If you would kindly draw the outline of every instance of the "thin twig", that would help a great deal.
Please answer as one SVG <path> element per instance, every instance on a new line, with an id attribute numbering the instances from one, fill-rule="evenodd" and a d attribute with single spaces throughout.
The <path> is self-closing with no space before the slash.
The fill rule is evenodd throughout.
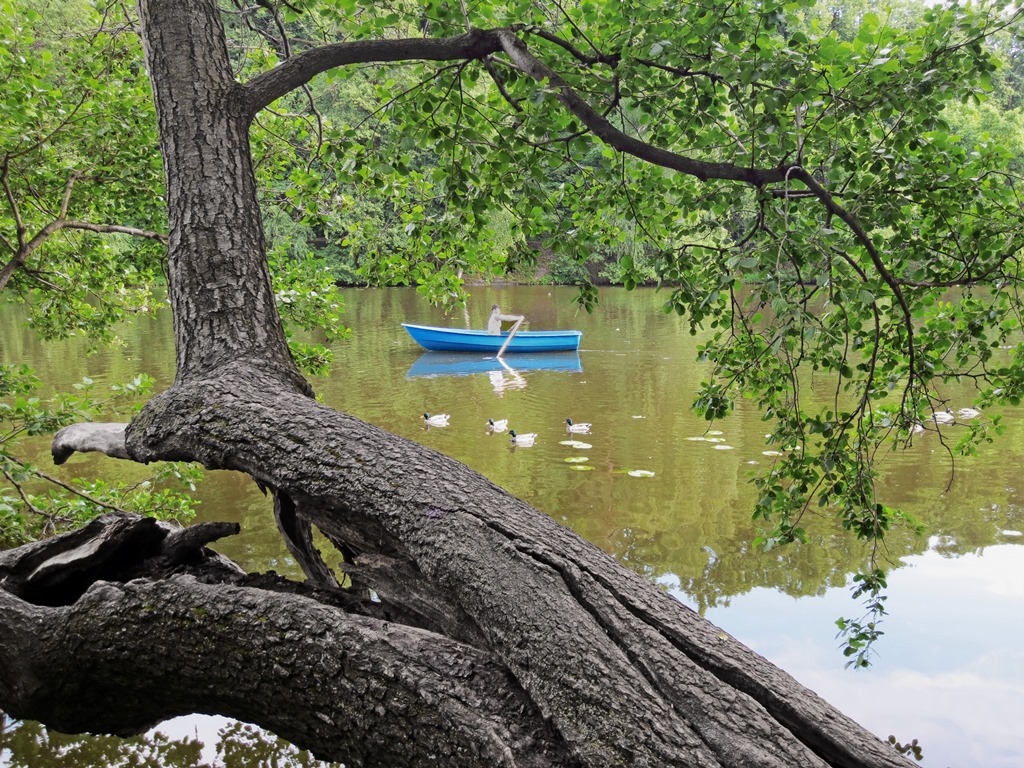
<path id="1" fill-rule="evenodd" d="M 5 469 L 3 472 L 4 476 L 11 484 L 15 489 L 22 500 L 32 513 L 44 517 L 48 516 L 38 508 L 34 506 L 25 493 L 20 483 L 15 480 L 9 472 Z"/>
<path id="2" fill-rule="evenodd" d="M 93 504 L 112 511 L 122 513 L 129 514 L 129 512 L 117 506 L 99 500 L 89 494 L 66 483 L 53 476 L 34 468 L 30 468 L 28 471 L 40 478 L 56 485 L 80 497 Z"/>

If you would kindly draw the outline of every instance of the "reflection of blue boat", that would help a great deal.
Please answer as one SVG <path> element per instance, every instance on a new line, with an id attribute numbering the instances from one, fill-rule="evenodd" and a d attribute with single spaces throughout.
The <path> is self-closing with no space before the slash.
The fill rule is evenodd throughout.
<path id="1" fill-rule="evenodd" d="M 407 377 L 455 376 L 488 373 L 493 371 L 506 372 L 520 372 L 528 370 L 545 370 L 561 372 L 583 372 L 578 352 L 561 352 L 538 354 L 519 354 L 505 359 L 447 352 L 436 352 L 428 351 L 421 355 L 408 370 Z"/>
<path id="2" fill-rule="evenodd" d="M 497 354 L 508 339 L 510 333 L 490 334 L 484 330 L 469 330 L 409 324 L 403 322 L 403 326 L 416 342 L 426 349 L 435 351 L 476 352 Z M 514 334 L 506 349 L 507 353 L 534 353 L 578 350 L 582 332 L 577 330 L 565 331 L 519 331 Z"/>

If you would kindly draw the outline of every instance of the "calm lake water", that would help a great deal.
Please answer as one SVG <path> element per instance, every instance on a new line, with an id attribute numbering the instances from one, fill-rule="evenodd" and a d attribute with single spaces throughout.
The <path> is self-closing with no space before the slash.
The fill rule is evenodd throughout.
<path id="1" fill-rule="evenodd" d="M 845 670 L 834 623 L 839 616 L 859 616 L 858 604 L 850 599 L 849 577 L 865 554 L 824 516 L 811 523 L 813 544 L 760 553 L 749 544 L 760 530 L 750 518 L 753 496 L 748 477 L 769 465 L 760 414 L 743 401 L 728 420 L 709 427 L 688 408 L 704 371 L 693 362 L 700 337 L 691 336 L 683 320 L 660 312 L 663 296 L 652 290 L 603 289 L 594 315 L 576 311 L 570 287 L 475 288 L 467 312 L 447 318 L 408 289 L 344 291 L 352 338 L 336 345 L 334 373 L 312 382 L 327 404 L 461 460 L 646 575 L 878 734 L 905 743 L 917 738 L 929 768 L 1019 767 L 1024 764 L 1024 565 L 1024 433 L 1019 412 L 1007 412 L 1008 433 L 978 458 L 958 459 L 955 468 L 934 434 L 924 435 L 910 451 L 887 458 L 884 486 L 888 502 L 906 509 L 927 527 L 924 536 L 896 530 L 887 541 L 890 615 L 870 670 Z M 0 359 L 30 363 L 53 388 L 66 388 L 86 375 L 106 385 L 145 370 L 165 388 L 173 377 L 173 353 L 168 312 L 140 320 L 124 330 L 125 346 L 87 356 L 81 343 L 42 344 L 27 330 L 18 309 L 0 307 Z M 579 355 L 560 355 L 543 368 L 479 361 L 477 369 L 417 348 L 399 324 L 403 322 L 482 327 L 495 301 L 507 312 L 526 314 L 533 329 L 579 328 L 584 334 Z M 244 532 L 216 547 L 248 568 L 298 574 L 276 532 L 270 505 L 249 479 L 233 473 L 214 472 L 199 486 L 200 520 L 239 520 Z M 213 749 L 262 738 L 218 717 L 178 718 L 158 729 L 175 738 L 198 735 L 206 746 L 201 757 L 181 758 L 176 766 L 225 761 Z M 8 723 L 0 765 L 111 765 L 111 745 L 100 763 L 83 748 L 80 762 L 48 762 L 39 746 L 56 738 L 44 730 Z M 71 459 L 61 476 L 132 475 L 138 467 L 91 454 Z M 514 430 L 538 434 L 534 447 L 516 449 L 484 428 L 488 418 L 507 419 Z M 571 436 L 589 446 L 566 445 L 565 418 L 593 424 L 592 435 Z M 451 414 L 450 427 L 425 429 L 423 412 Z M 966 392 L 950 392 L 955 408 L 971 402 Z M 32 445 L 43 464 L 48 442 Z M 284 764 L 305 765 L 301 756 L 290 755 Z"/>

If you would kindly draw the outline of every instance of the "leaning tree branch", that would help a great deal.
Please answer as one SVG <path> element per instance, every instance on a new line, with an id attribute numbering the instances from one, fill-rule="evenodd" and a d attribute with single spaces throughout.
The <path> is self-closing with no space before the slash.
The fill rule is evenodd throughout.
<path id="1" fill-rule="evenodd" d="M 125 445 L 125 433 L 128 423 L 85 422 L 70 425 L 59 430 L 54 437 L 51 446 L 51 452 L 54 463 L 61 466 L 74 452 L 99 452 L 114 458 L 131 459 Z"/>
<path id="2" fill-rule="evenodd" d="M 22 239 L 19 228 L 19 239 L 23 243 L 11 259 L 0 270 L 0 292 L 4 289 L 16 271 L 26 263 L 29 257 L 54 234 L 63 230 L 72 230 L 87 231 L 103 234 L 122 234 L 154 240 L 165 244 L 169 241 L 165 234 L 135 227 L 111 224 L 100 224 L 91 222 L 66 219 L 60 216 L 43 227 L 27 242 Z M 62 215 L 70 192 L 70 181 L 62 203 Z"/>
<path id="3" fill-rule="evenodd" d="M 597 56 L 602 57 L 603 55 L 598 48 L 582 28 L 576 23 L 571 14 L 566 12 L 559 0 L 553 0 L 554 4 L 558 9 L 567 23 L 579 37 L 585 41 L 595 51 Z M 608 60 L 611 64 L 618 59 Z"/>
<path id="4" fill-rule="evenodd" d="M 834 198 L 811 174 L 801 167 L 791 168 L 790 175 L 805 184 L 816 196 L 828 212 L 842 220 L 850 228 L 857 240 L 868 254 L 873 265 L 896 299 L 900 307 L 907 336 L 908 369 L 911 377 L 916 376 L 915 351 L 914 342 L 915 335 L 912 312 L 899 282 L 889 270 L 866 230 L 857 218 L 847 209 L 837 203 Z"/>
<path id="5" fill-rule="evenodd" d="M 71 197 L 76 181 L 83 177 L 82 173 L 78 171 L 72 171 L 69 175 L 65 185 L 64 194 L 63 194 L 57 218 L 60 220 L 66 219 Z"/>
<path id="6" fill-rule="evenodd" d="M 584 37 L 597 53 L 593 55 L 587 55 L 566 40 L 543 28 L 534 26 L 527 28 L 530 34 L 552 43 L 564 49 L 572 56 L 586 66 L 602 63 L 613 67 L 617 65 L 620 59 L 620 55 L 610 55 L 602 54 L 590 40 Z M 582 33 L 574 23 L 574 28 Z"/>
<path id="7" fill-rule="evenodd" d="M 805 184 L 829 212 L 844 221 L 867 252 L 876 270 L 889 287 L 901 308 L 908 336 L 909 369 L 914 372 L 913 323 L 909 306 L 898 282 L 888 269 L 863 226 L 855 216 L 837 203 L 831 194 L 802 167 L 794 165 L 765 169 L 699 161 L 654 146 L 622 132 L 588 103 L 555 71 L 534 56 L 512 30 L 504 29 L 496 31 L 504 51 L 516 66 L 539 82 L 547 82 L 558 100 L 599 138 L 618 151 L 632 155 L 642 160 L 687 174 L 703 181 L 714 179 L 738 181 L 759 187 L 796 179 Z"/>
<path id="8" fill-rule="evenodd" d="M 495 32 L 501 42 L 502 48 L 516 67 L 539 82 L 547 84 L 556 99 L 599 138 L 614 149 L 650 163 L 681 172 L 703 181 L 713 179 L 737 181 L 756 186 L 785 182 L 790 169 L 786 167 L 762 169 L 731 164 L 700 161 L 651 145 L 621 131 L 583 99 L 569 83 L 550 67 L 534 56 L 512 29 L 502 29 Z"/>
<path id="9" fill-rule="evenodd" d="M 2 163 L 0 163 L 0 185 L 2 185 L 15 225 L 16 234 L 19 252 L 24 248 L 27 229 L 21 217 L 20 210 L 16 197 L 10 184 L 9 176 L 10 166 L 10 155 L 5 155 Z M 3 272 L 0 270 L 0 279 L 2 279 Z M 0 290 L 4 286 L 0 283 Z"/>
<path id="10" fill-rule="evenodd" d="M 695 70 L 663 64 L 649 59 L 640 58 L 635 61 L 642 65 L 684 78 L 691 79 L 705 79 L 714 83 L 721 83 L 725 81 L 724 77 L 718 74 L 705 70 Z"/>
<path id="11" fill-rule="evenodd" d="M 316 47 L 296 55 L 274 68 L 255 77 L 242 87 L 242 96 L 247 113 L 252 117 L 275 100 L 306 84 L 315 76 L 330 69 L 351 64 L 382 63 L 414 60 L 431 61 L 448 61 L 460 59 L 480 59 L 501 49 L 497 31 L 488 31 L 475 29 L 463 35 L 447 38 L 407 38 L 391 40 L 351 41 Z"/>
<path id="12" fill-rule="evenodd" d="M 489 56 L 483 60 L 484 67 L 497 87 L 499 93 L 502 97 L 516 112 L 523 113 L 523 108 L 519 101 L 508 91 L 504 81 L 494 64 L 494 60 Z"/>
<path id="13" fill-rule="evenodd" d="M 163 233 L 130 226 L 111 224 L 100 224 L 91 222 L 74 220 L 62 220 L 53 224 L 57 225 L 54 231 L 67 229 L 92 232 L 103 234 L 124 234 L 156 241 L 167 244 L 168 236 Z"/>

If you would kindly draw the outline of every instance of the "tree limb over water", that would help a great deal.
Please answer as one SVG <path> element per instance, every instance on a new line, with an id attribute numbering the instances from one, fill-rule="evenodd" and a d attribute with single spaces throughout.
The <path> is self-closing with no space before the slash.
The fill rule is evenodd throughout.
<path id="1" fill-rule="evenodd" d="M 129 424 L 122 423 L 82 422 L 64 427 L 55 435 L 51 445 L 51 454 L 55 464 L 61 465 L 76 452 L 99 452 L 114 458 L 129 459 L 130 457 L 125 446 L 125 430 Z"/>
<path id="2" fill-rule="evenodd" d="M 451 765 L 901 765 L 899 756 L 795 682 L 643 579 L 629 572 L 546 517 L 509 497 L 496 508 L 501 492 L 477 478 L 485 492 L 479 503 L 434 518 L 413 507 L 405 512 L 437 562 L 460 560 L 457 570 L 479 580 L 451 588 L 474 593 L 473 620 L 487 616 L 487 646 L 478 647 L 392 620 L 387 593 L 376 603 L 333 591 L 280 594 L 281 583 L 265 577 L 257 587 L 201 549 L 201 541 L 169 571 L 152 521 L 112 516 L 84 531 L 2 554 L 3 610 L 0 696 L 10 714 L 42 720 L 62 730 L 135 734 L 168 717 L 188 712 L 217 712 L 259 724 L 328 759 L 368 765 L 429 764 L 440 758 Z M 455 469 L 466 482 L 473 474 L 445 457 L 427 456 L 419 469 Z M 88 570 L 69 563 L 68 553 L 93 552 Z M 30 576 L 44 573 L 69 577 L 48 589 Z M 355 422 L 348 436 L 376 437 L 374 428 Z M 458 635 L 465 616 L 452 616 L 449 627 Z M 419 577 L 435 585 L 435 566 Z M 441 529 L 429 539 L 423 528 Z"/>

